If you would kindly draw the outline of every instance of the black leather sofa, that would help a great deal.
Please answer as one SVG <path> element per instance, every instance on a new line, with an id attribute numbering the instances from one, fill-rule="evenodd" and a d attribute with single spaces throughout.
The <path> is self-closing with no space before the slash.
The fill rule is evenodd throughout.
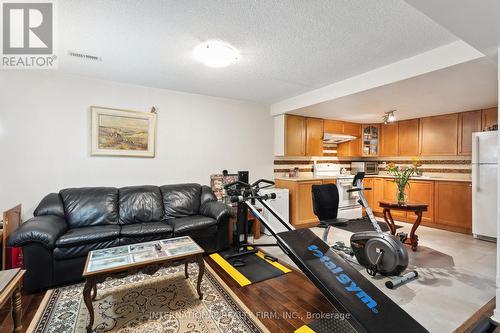
<path id="1" fill-rule="evenodd" d="M 189 235 L 208 252 L 214 252 L 228 247 L 228 222 L 232 210 L 225 204 L 218 202 L 210 187 L 197 184 L 180 184 L 160 186 L 135 186 L 119 188 L 101 187 L 64 189 L 57 193 L 51 193 L 44 197 L 34 212 L 34 217 L 22 224 L 20 228 L 8 238 L 8 246 L 23 247 L 24 264 L 27 271 L 25 276 L 24 289 L 29 292 L 81 280 L 87 253 L 91 250 L 185 235 Z"/>

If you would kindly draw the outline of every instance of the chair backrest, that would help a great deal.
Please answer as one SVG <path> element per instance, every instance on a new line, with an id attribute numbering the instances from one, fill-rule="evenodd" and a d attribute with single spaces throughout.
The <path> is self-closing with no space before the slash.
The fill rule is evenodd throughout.
<path id="1" fill-rule="evenodd" d="M 337 218 L 339 201 L 339 194 L 337 186 L 334 184 L 323 184 L 321 185 L 312 185 L 312 193 L 313 211 L 320 221 L 328 220 Z"/>

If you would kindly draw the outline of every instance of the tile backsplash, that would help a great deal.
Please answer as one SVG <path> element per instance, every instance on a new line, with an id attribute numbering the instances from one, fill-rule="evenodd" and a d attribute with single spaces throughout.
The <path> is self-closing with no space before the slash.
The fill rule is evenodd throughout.
<path id="1" fill-rule="evenodd" d="M 318 163 L 336 163 L 350 172 L 350 161 L 377 161 L 379 164 L 379 170 L 380 174 L 386 174 L 386 168 L 387 164 L 392 162 L 399 166 L 412 165 L 412 159 L 408 157 L 382 157 L 360 158 L 351 158 L 337 157 L 336 145 L 324 145 L 324 156 L 318 157 L 280 157 L 276 156 L 274 160 L 274 173 L 275 177 L 281 177 L 290 172 L 290 169 L 299 168 L 299 176 L 312 176 L 314 161 Z M 430 157 L 420 156 L 420 163 L 423 165 L 418 169 L 426 176 L 437 176 L 470 179 L 472 170 L 470 156 L 434 156 Z"/>

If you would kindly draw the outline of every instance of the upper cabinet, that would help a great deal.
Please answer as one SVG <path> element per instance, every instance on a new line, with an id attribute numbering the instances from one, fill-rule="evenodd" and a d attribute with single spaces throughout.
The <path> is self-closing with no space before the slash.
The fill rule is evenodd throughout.
<path id="1" fill-rule="evenodd" d="M 491 108 L 482 110 L 482 118 L 481 127 L 482 131 L 485 131 L 496 130 L 498 126 L 498 107 L 493 107 L 495 108 Z"/>
<path id="2" fill-rule="evenodd" d="M 274 156 L 323 156 L 323 143 L 324 133 L 352 135 L 357 139 L 337 144 L 337 156 L 342 157 L 371 157 L 382 156 L 386 157 L 399 156 L 409 157 L 421 155 L 428 156 L 472 155 L 472 133 L 477 132 L 498 129 L 498 108 L 494 108 L 406 120 L 388 124 L 361 124 L 336 120 L 330 120 L 285 114 L 274 117 Z"/>
<path id="3" fill-rule="evenodd" d="M 399 136 L 398 123 L 390 123 L 388 124 L 382 124 L 380 130 L 380 156 L 397 156 L 399 152 Z"/>
<path id="4" fill-rule="evenodd" d="M 344 122 L 344 130 L 343 134 L 355 136 L 355 137 L 360 138 L 361 134 L 361 130 L 362 126 L 360 124 L 349 122 Z"/>
<path id="5" fill-rule="evenodd" d="M 324 135 L 323 128 L 324 122 L 322 119 L 312 118 L 306 118 L 306 156 L 323 156 L 323 133 Z"/>
<path id="6" fill-rule="evenodd" d="M 343 121 L 335 120 L 329 120 L 325 119 L 324 122 L 324 132 L 327 133 L 343 134 L 344 132 L 344 123 Z"/>
<path id="7" fill-rule="evenodd" d="M 285 115 L 285 135 L 284 150 L 286 156 L 306 156 L 306 120 L 304 117 L 292 115 Z"/>
<path id="8" fill-rule="evenodd" d="M 323 156 L 323 119 L 311 118 L 287 114 L 274 117 L 274 152 L 275 156 Z"/>
<path id="9" fill-rule="evenodd" d="M 362 156 L 379 156 L 379 145 L 380 129 L 380 125 L 362 125 Z"/>
<path id="10" fill-rule="evenodd" d="M 461 113 L 459 115 L 458 138 L 458 155 L 472 155 L 472 133 L 481 131 L 481 110 L 473 111 Z"/>
<path id="11" fill-rule="evenodd" d="M 457 145 L 458 135 L 458 114 L 449 114 L 445 115 L 422 118 L 420 120 L 420 151 L 421 155 L 457 155 L 458 151 Z"/>
<path id="12" fill-rule="evenodd" d="M 420 138 L 419 133 L 419 119 L 411 119 L 411 120 L 398 121 L 398 151 L 400 156 L 414 156 L 419 155 L 419 142 Z"/>
<path id="13" fill-rule="evenodd" d="M 360 124 L 352 123 L 348 122 L 344 122 L 343 127 L 343 132 L 340 134 L 345 134 L 355 136 L 356 139 L 343 143 L 337 144 L 337 155 L 340 157 L 359 157 L 363 154 L 361 153 L 362 131 L 362 125 Z"/>

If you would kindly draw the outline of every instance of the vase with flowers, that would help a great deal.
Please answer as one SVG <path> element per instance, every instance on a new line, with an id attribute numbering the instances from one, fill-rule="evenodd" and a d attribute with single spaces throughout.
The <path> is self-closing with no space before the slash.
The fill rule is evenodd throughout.
<path id="1" fill-rule="evenodd" d="M 407 200 L 406 188 L 409 186 L 409 181 L 411 177 L 416 173 L 417 168 L 415 163 L 410 166 L 398 166 L 393 163 L 390 163 L 387 168 L 388 172 L 395 177 L 394 181 L 397 187 L 396 199 L 399 205 L 403 205 L 406 204 Z"/>

